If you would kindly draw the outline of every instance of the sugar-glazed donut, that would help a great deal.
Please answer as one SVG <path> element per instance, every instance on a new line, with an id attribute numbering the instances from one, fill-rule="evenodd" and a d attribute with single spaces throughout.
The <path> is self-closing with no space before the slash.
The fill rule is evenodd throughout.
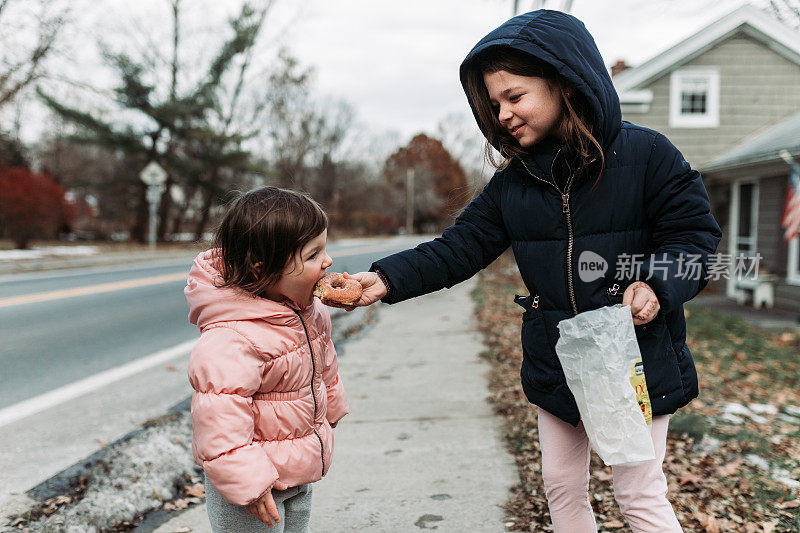
<path id="1" fill-rule="evenodd" d="M 321 299 L 322 303 L 329 306 L 342 308 L 351 307 L 360 299 L 362 292 L 362 288 L 358 281 L 346 278 L 340 273 L 328 273 L 316 283 L 313 294 Z"/>

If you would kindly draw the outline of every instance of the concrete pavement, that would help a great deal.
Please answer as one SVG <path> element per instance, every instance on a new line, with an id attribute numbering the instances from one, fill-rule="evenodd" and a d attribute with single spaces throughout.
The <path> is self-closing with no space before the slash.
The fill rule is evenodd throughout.
<path id="1" fill-rule="evenodd" d="M 312 529 L 315 533 L 364 531 L 397 533 L 433 529 L 439 532 L 504 532 L 504 513 L 501 507 L 508 497 L 508 489 L 519 480 L 513 462 L 502 441 L 499 418 L 494 416 L 486 399 L 488 392 L 485 376 L 488 366 L 478 356 L 483 347 L 475 329 L 470 292 L 474 285 L 470 281 L 448 290 L 380 309 L 375 325 L 341 348 L 340 372 L 348 393 L 351 411 L 335 431 L 334 464 L 326 477 L 314 485 Z M 159 533 L 211 532 L 203 504 L 172 518 L 154 530 Z"/>

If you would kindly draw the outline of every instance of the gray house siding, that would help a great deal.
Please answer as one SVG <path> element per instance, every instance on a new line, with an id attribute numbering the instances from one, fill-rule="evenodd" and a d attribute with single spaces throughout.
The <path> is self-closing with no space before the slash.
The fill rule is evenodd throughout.
<path id="1" fill-rule="evenodd" d="M 790 61 L 761 42 L 743 33 L 739 33 L 718 44 L 713 48 L 675 69 L 690 67 L 718 67 L 720 74 L 720 107 L 719 126 L 715 128 L 669 128 L 669 113 L 670 72 L 646 86 L 637 89 L 653 91 L 653 99 L 648 113 L 623 112 L 624 119 L 656 130 L 666 135 L 680 150 L 693 167 L 698 168 L 758 131 L 800 110 L 800 66 Z"/>
<path id="2" fill-rule="evenodd" d="M 787 174 L 777 174 L 773 171 L 757 170 L 750 168 L 751 175 L 744 168 L 729 178 L 755 178 L 759 185 L 758 226 L 757 251 L 762 257 L 761 266 L 779 278 L 775 283 L 775 307 L 800 312 L 800 286 L 786 283 L 788 260 L 788 245 L 783 239 L 783 231 L 780 226 L 786 194 Z M 723 231 L 723 238 L 717 250 L 719 254 L 729 254 L 731 182 L 713 179 L 706 182 L 711 204 L 712 213 Z M 710 283 L 716 292 L 725 293 L 725 280 Z"/>

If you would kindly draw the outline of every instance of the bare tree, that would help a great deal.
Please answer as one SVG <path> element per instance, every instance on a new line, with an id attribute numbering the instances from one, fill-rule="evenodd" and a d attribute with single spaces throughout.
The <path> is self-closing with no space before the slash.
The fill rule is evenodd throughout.
<path id="1" fill-rule="evenodd" d="M 44 75 L 43 62 L 52 50 L 60 31 L 64 25 L 68 8 L 59 8 L 53 0 L 40 0 L 38 4 L 27 0 L 0 0 L 0 26 L 3 30 L 0 34 L 0 107 L 12 101 L 23 89 Z M 31 45 L 26 36 L 34 32 L 36 37 Z M 36 13 L 25 13 L 33 7 L 37 8 Z"/>
<path id="2" fill-rule="evenodd" d="M 65 104 L 47 92 L 39 90 L 41 98 L 50 108 L 67 121 L 77 126 L 81 141 L 120 151 L 143 160 L 157 160 L 169 173 L 159 212 L 158 238 L 164 238 L 171 220 L 173 229 L 179 228 L 188 210 L 173 208 L 173 185 L 182 189 L 178 195 L 192 200 L 197 194 L 201 198 L 194 222 L 196 235 L 201 235 L 209 220 L 210 212 L 232 178 L 253 170 L 249 153 L 243 147 L 243 142 L 254 133 L 245 131 L 234 119 L 254 46 L 272 2 L 268 0 L 245 2 L 238 16 L 229 20 L 230 32 L 208 65 L 188 67 L 180 56 L 190 47 L 182 39 L 181 0 L 169 0 L 171 16 L 171 38 L 166 46 L 137 51 L 135 47 L 125 47 L 124 51 L 114 52 L 105 46 L 105 60 L 116 72 L 118 79 L 111 104 L 118 118 L 110 121 L 96 113 Z M 141 215 L 132 233 L 138 238 L 143 237 L 144 219 Z M 144 206 L 144 187 L 133 177 L 139 187 L 138 204 Z"/>

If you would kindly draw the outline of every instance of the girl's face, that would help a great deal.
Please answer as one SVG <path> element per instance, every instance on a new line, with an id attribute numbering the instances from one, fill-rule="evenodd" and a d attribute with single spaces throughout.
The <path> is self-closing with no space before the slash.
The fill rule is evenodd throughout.
<path id="1" fill-rule="evenodd" d="M 560 119 L 562 112 L 561 96 L 557 90 L 553 89 L 545 79 L 537 77 L 523 76 L 500 70 L 500 71 L 484 73 L 484 82 L 489 93 L 490 101 L 501 125 L 508 130 L 524 149 L 530 147 L 550 134 Z"/>
<path id="2" fill-rule="evenodd" d="M 266 292 L 266 298 L 277 301 L 290 300 L 303 307 L 311 304 L 313 300 L 313 289 L 316 282 L 326 274 L 326 269 L 332 264 L 332 260 L 326 252 L 327 230 L 324 231 L 304 246 L 286 266 L 279 280 L 268 288 Z"/>

